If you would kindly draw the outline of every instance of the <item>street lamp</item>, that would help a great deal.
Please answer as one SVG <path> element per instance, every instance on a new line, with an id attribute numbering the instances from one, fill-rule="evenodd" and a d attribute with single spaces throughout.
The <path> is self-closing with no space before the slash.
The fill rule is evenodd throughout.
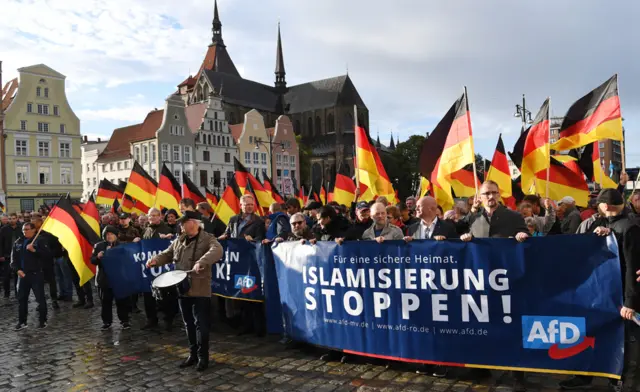
<path id="1" fill-rule="evenodd" d="M 516 104 L 516 112 L 514 113 L 514 117 L 521 118 L 522 124 L 522 133 L 526 129 L 527 125 L 532 123 L 532 113 L 526 107 L 526 103 L 525 96 L 523 93 L 522 105 Z"/>
<path id="2" fill-rule="evenodd" d="M 273 165 L 273 147 L 281 147 L 282 152 L 285 152 L 286 146 L 285 142 L 274 142 L 274 135 L 272 132 L 268 132 L 268 141 L 266 142 L 258 138 L 254 138 L 255 142 L 255 149 L 258 150 L 261 145 L 265 147 L 269 156 L 269 171 L 271 179 L 274 180 Z"/>

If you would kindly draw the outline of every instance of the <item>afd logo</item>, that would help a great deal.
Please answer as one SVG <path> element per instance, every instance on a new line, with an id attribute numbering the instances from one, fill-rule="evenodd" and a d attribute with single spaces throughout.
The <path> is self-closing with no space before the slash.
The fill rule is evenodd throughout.
<path id="1" fill-rule="evenodd" d="M 256 283 L 256 279 L 254 276 L 246 275 L 234 275 L 235 287 L 237 289 L 241 289 L 242 294 L 247 294 L 257 289 L 258 287 Z"/>
<path id="2" fill-rule="evenodd" d="M 579 354 L 590 347 L 594 349 L 595 343 L 595 338 L 586 336 L 586 323 L 585 318 L 575 317 L 539 316 L 522 316 L 523 336 L 523 347 L 529 349 L 540 349 L 548 350 L 549 357 L 556 360 L 568 358 Z"/>

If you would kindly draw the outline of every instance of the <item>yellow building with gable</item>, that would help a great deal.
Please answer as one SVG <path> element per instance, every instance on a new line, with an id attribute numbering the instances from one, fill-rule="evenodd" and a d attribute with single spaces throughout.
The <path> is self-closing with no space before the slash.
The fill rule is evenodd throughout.
<path id="1" fill-rule="evenodd" d="M 19 80 L 8 81 L 8 85 L 17 83 L 17 88 L 9 89 L 14 91 L 12 96 L 3 98 L 5 105 L 3 128 L 4 138 L 4 146 L 2 160 L 3 179 L 0 192 L 5 195 L 7 212 L 35 211 L 43 204 L 54 204 L 60 197 L 70 193 L 71 199 L 80 199 L 82 194 L 80 121 L 73 111 L 66 97 L 65 84 L 65 76 L 43 64 L 19 68 Z"/>

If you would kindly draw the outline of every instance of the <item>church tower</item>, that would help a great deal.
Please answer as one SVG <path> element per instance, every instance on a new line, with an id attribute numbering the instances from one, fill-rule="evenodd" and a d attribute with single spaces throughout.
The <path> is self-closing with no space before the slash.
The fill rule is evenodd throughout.
<path id="1" fill-rule="evenodd" d="M 275 86 L 278 91 L 282 93 L 286 92 L 286 82 L 285 75 L 286 75 L 284 62 L 283 55 L 281 37 L 280 27 L 280 23 L 278 23 L 277 51 L 276 56 L 275 79 Z"/>

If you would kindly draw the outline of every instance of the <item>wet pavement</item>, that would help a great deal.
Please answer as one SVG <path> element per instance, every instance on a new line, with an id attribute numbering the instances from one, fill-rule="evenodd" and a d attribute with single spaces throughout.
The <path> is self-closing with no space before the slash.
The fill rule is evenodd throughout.
<path id="1" fill-rule="evenodd" d="M 189 369 L 179 369 L 178 364 L 188 353 L 185 335 L 179 324 L 171 333 L 160 328 L 155 331 L 140 331 L 145 319 L 143 314 L 133 314 L 132 330 L 122 331 L 116 322 L 111 330 L 101 332 L 100 305 L 90 310 L 72 309 L 69 302 L 61 303 L 61 310 L 49 310 L 49 325 L 45 330 L 37 329 L 37 317 L 33 297 L 30 305 L 29 328 L 17 332 L 13 330 L 17 320 L 17 300 L 0 298 L 0 391 L 255 391 L 458 391 L 511 391 L 512 380 L 509 372 L 492 371 L 493 377 L 477 383 L 467 378 L 468 370 L 456 369 L 447 378 L 441 379 L 416 373 L 416 366 L 394 363 L 388 370 L 384 361 L 353 357 L 346 363 L 319 361 L 322 350 L 309 347 L 286 348 L 277 342 L 279 337 L 237 336 L 231 328 L 216 322 L 211 335 L 211 361 L 209 369 L 202 373 Z M 531 373 L 527 378 L 528 391 L 556 391 L 558 382 L 568 376 Z M 606 381 L 598 379 L 596 391 L 606 391 Z"/>

